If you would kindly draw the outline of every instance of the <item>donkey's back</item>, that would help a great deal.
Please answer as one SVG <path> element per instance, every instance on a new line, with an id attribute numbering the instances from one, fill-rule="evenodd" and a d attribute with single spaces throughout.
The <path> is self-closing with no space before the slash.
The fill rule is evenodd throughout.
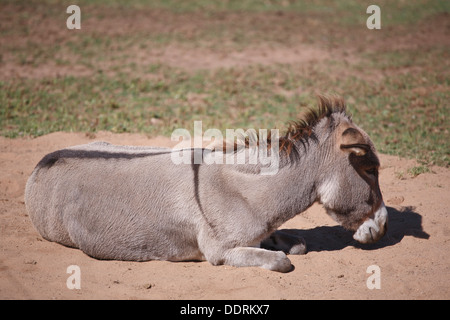
<path id="1" fill-rule="evenodd" d="M 183 166 L 175 166 L 170 159 L 171 149 L 163 148 L 131 147 L 115 146 L 101 141 L 90 144 L 59 150 L 45 156 L 38 164 L 27 182 L 25 194 L 25 202 L 33 224 L 45 239 L 81 249 L 89 255 L 101 259 L 135 260 L 139 261 L 155 259 L 172 260 L 201 259 L 202 255 L 198 248 L 196 237 L 198 208 L 192 205 L 191 186 L 193 175 L 189 170 L 183 170 Z M 185 205 L 180 207 L 179 202 Z"/>

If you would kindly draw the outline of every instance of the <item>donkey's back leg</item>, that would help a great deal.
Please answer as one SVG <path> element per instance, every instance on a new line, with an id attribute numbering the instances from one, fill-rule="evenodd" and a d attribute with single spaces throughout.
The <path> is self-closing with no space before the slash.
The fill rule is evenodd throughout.
<path id="1" fill-rule="evenodd" d="M 259 248 L 247 247 L 236 247 L 225 251 L 223 255 L 223 263 L 229 265 L 240 267 L 257 266 L 274 271 L 283 272 L 288 272 L 292 270 L 291 262 L 283 251 L 271 251 Z"/>

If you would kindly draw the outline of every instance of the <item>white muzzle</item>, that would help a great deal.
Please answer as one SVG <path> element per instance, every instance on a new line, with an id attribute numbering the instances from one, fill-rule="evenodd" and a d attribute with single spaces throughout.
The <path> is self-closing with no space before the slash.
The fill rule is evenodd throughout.
<path id="1" fill-rule="evenodd" d="M 382 203 L 376 212 L 359 227 L 353 236 L 354 239 L 361 243 L 373 243 L 379 240 L 385 234 L 387 229 L 388 213 L 383 201 Z"/>

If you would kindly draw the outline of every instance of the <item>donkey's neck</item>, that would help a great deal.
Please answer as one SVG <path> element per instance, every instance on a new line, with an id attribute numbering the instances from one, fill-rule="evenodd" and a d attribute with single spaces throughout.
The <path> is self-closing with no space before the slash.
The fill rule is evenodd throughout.
<path id="1" fill-rule="evenodd" d="M 301 158 L 295 161 L 284 162 L 279 168 L 277 173 L 272 175 L 247 174 L 239 170 L 231 172 L 229 176 L 232 184 L 238 188 L 249 204 L 258 215 L 267 220 L 269 229 L 275 229 L 288 220 L 292 218 L 299 213 L 304 211 L 314 203 L 317 198 L 316 184 L 319 173 L 319 167 L 316 161 L 316 157 L 308 152 L 301 155 Z"/>
<path id="2" fill-rule="evenodd" d="M 314 163 L 310 166 L 302 161 L 298 163 L 294 163 L 289 166 L 285 166 L 279 169 L 278 173 L 268 180 L 269 185 L 275 190 L 270 196 L 271 201 L 276 205 L 273 209 L 274 222 L 279 225 L 290 219 L 309 208 L 317 199 L 316 183 L 318 174 L 316 165 Z"/>

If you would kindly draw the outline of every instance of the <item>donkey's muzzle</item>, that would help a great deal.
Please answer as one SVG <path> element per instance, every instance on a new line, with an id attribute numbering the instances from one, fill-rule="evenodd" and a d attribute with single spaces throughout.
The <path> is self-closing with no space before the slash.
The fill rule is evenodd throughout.
<path id="1" fill-rule="evenodd" d="M 383 201 L 380 206 L 376 212 L 359 227 L 353 236 L 353 238 L 361 243 L 373 243 L 377 241 L 384 236 L 387 230 L 388 218 L 388 213 Z"/>

